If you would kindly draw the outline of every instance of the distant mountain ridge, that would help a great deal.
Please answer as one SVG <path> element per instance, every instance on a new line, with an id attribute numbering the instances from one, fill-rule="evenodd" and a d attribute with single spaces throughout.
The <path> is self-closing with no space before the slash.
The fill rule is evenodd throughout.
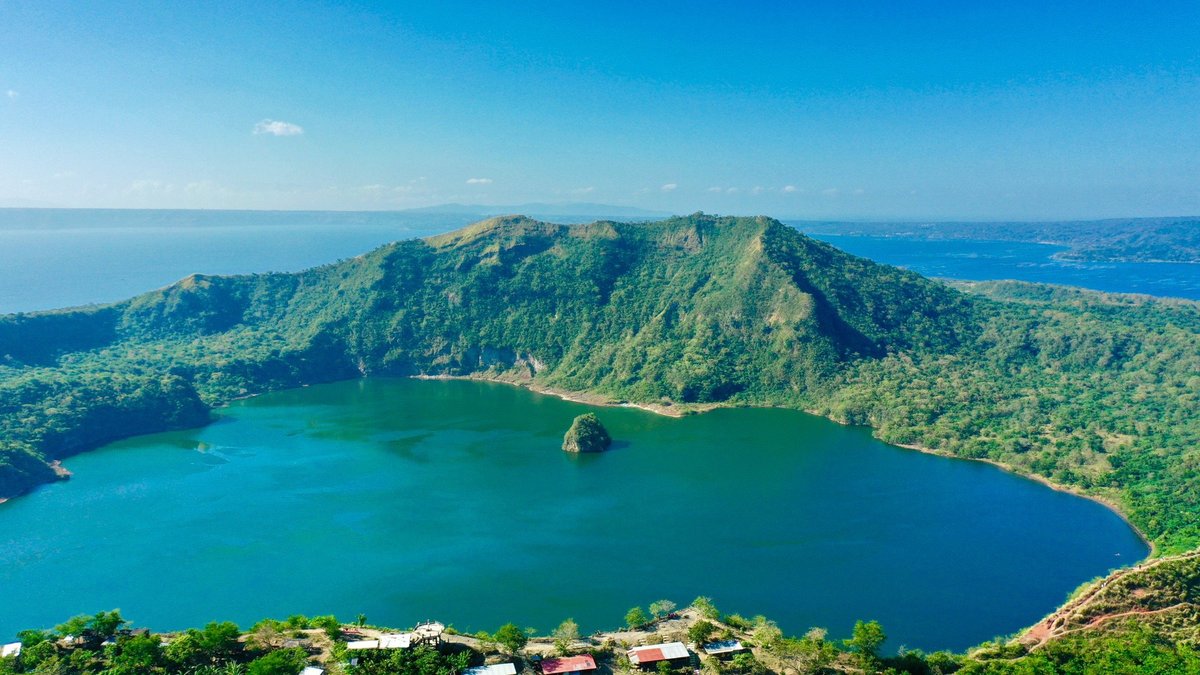
<path id="1" fill-rule="evenodd" d="M 519 214 L 532 218 L 547 220 L 555 218 L 590 218 L 594 220 L 613 219 L 659 219 L 671 216 L 671 212 L 650 210 L 629 206 L 582 202 L 533 202 L 513 205 L 487 205 L 451 203 L 403 210 L 404 213 L 425 214 L 471 214 L 486 218 L 499 216 Z"/>
<path id="2" fill-rule="evenodd" d="M 671 216 L 666 212 L 645 210 L 634 207 L 580 202 L 563 202 L 496 206 L 454 203 L 407 209 L 344 211 L 311 210 L 177 209 L 83 209 L 40 207 L 0 207 L 0 229 L 50 229 L 92 227 L 209 227 L 322 225 L 333 224 L 345 226 L 397 223 L 403 225 L 421 224 L 427 227 L 457 228 L 485 218 L 519 213 L 542 219 L 567 219 L 573 223 L 606 219 L 627 220 L 651 220 Z M 86 222 L 81 222 L 80 214 L 87 214 Z"/>
<path id="3" fill-rule="evenodd" d="M 806 409 L 844 422 L 870 425 L 883 440 L 990 460 L 1113 500 L 1164 551 L 1200 545 L 1200 479 L 1187 468 L 1200 451 L 1194 376 L 1200 369 L 1200 304 L 1019 284 L 944 284 L 847 254 L 769 218 L 732 218 L 695 214 L 649 223 L 597 222 L 566 226 L 518 216 L 492 218 L 444 235 L 389 244 L 359 257 L 299 273 L 217 277 L 194 275 L 166 288 L 104 307 L 0 317 L 0 496 L 13 496 L 55 477 L 48 463 L 125 435 L 202 424 L 208 407 L 239 396 L 304 384 L 371 375 L 454 375 L 500 379 L 678 410 L 711 405 L 775 405 Z"/>

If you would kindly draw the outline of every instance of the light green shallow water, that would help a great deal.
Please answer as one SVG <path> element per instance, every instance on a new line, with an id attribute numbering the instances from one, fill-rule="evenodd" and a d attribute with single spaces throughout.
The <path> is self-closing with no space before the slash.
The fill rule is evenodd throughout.
<path id="1" fill-rule="evenodd" d="M 791 633 L 819 624 L 844 635 L 855 619 L 879 619 L 898 647 L 959 648 L 1024 627 L 1055 607 L 1076 584 L 1148 553 L 1127 524 L 1098 504 L 1054 491 L 982 464 L 948 460 L 886 446 L 867 433 L 792 411 L 739 408 L 674 420 L 627 408 L 592 408 L 502 385 L 473 382 L 368 379 L 282 392 L 237 403 L 206 429 L 139 437 L 67 461 L 76 477 L 0 506 L 0 638 L 26 627 L 49 626 L 77 613 L 117 607 L 138 624 L 166 630 L 228 619 L 247 625 L 264 616 L 334 613 L 348 620 L 361 611 L 374 623 L 402 625 L 433 617 L 470 630 L 493 629 L 507 620 L 548 630 L 570 615 L 587 630 L 618 625 L 627 608 L 666 597 L 683 604 L 700 594 L 711 595 L 723 610 L 771 616 Z M 574 458 L 558 450 L 562 435 L 575 414 L 595 410 L 619 443 L 608 453 Z"/>

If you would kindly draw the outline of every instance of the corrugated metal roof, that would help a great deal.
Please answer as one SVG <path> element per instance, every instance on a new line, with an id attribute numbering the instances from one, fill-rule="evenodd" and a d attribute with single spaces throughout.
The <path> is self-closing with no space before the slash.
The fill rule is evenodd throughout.
<path id="1" fill-rule="evenodd" d="M 357 641 L 352 641 L 347 643 L 347 649 L 350 650 L 378 649 L 380 644 L 380 640 L 361 640 Z"/>
<path id="2" fill-rule="evenodd" d="M 542 660 L 541 668 L 544 675 L 553 675 L 571 672 L 596 669 L 596 665 L 594 659 L 591 655 L 582 655 L 573 657 L 553 658 Z"/>
<path id="3" fill-rule="evenodd" d="M 514 663 L 502 663 L 492 665 L 469 668 L 464 671 L 462 675 L 516 675 L 516 669 Z"/>
<path id="4" fill-rule="evenodd" d="M 0 657 L 19 656 L 22 650 L 22 642 L 14 642 L 12 643 L 8 643 L 0 646 Z"/>
<path id="5" fill-rule="evenodd" d="M 299 675 L 324 675 L 325 671 L 324 669 L 317 667 L 309 666 L 304 668 Z"/>
<path id="6" fill-rule="evenodd" d="M 689 657 L 689 653 L 685 645 L 681 642 L 672 642 L 658 645 L 650 645 L 631 649 L 627 652 L 627 656 L 633 664 L 637 665 L 645 663 L 651 663 L 659 661 L 680 659 Z"/>
<path id="7" fill-rule="evenodd" d="M 379 640 L 381 649 L 406 649 L 410 647 L 414 637 L 414 633 L 401 633 L 399 634 L 387 634 L 381 635 Z"/>
<path id="8" fill-rule="evenodd" d="M 736 640 L 728 640 L 724 641 L 720 641 L 704 644 L 702 647 L 707 654 L 716 655 L 742 651 L 745 649 L 741 642 Z"/>

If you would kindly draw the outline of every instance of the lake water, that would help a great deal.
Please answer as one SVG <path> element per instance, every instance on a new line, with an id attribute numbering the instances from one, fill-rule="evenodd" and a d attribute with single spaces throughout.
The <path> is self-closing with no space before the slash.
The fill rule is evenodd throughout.
<path id="1" fill-rule="evenodd" d="M 853 254 L 909 269 L 926 276 L 972 280 L 989 280 L 1004 279 L 1075 286 L 1110 292 L 1135 293 L 1200 300 L 1200 264 L 1166 263 L 1106 263 L 1063 261 L 1052 257 L 1064 247 L 1032 243 L 965 240 L 923 240 L 914 238 L 829 235 L 812 235 L 817 238 Z"/>
<path id="2" fill-rule="evenodd" d="M 722 610 L 774 617 L 789 634 L 824 625 L 844 637 L 856 619 L 879 619 L 891 637 L 890 647 L 961 648 L 1029 625 L 1054 608 L 1081 582 L 1144 557 L 1148 550 L 1121 518 L 1099 505 L 977 463 L 944 459 L 884 445 L 860 428 L 848 428 L 794 411 L 738 408 L 673 420 L 631 408 L 593 408 L 513 387 L 474 382 L 367 379 L 286 391 L 235 403 L 206 428 L 135 438 L 68 460 L 75 477 L 0 506 L 0 639 L 22 628 L 53 625 L 74 614 L 118 607 L 137 624 L 168 630 L 224 619 L 247 625 L 264 616 L 335 613 L 347 621 L 361 611 L 374 623 L 402 626 L 432 617 L 464 629 L 493 629 L 507 621 L 548 631 L 570 615 L 587 631 L 618 626 L 628 608 L 666 597 L 684 605 L 697 595 L 711 595 Z M 606 454 L 571 457 L 558 449 L 573 416 L 594 409 L 619 443 Z"/>
<path id="3" fill-rule="evenodd" d="M 295 212 L 0 209 L 0 313 L 31 311 L 120 300 L 169 284 L 192 273 L 225 274 L 298 270 L 358 255 L 390 241 L 431 235 L 461 227 L 480 218 L 470 214 L 385 212 Z M 1103 264 L 1058 262 L 1051 257 L 1059 247 L 1004 242 L 946 241 L 821 235 L 817 236 L 852 253 L 933 276 L 967 279 L 1012 279 L 1072 285 L 1117 292 L 1132 292 L 1200 299 L 1200 265 L 1136 263 Z"/>

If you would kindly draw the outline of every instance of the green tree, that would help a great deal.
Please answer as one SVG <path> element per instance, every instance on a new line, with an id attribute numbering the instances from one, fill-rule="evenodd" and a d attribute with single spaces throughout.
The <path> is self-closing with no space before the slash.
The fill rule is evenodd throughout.
<path id="1" fill-rule="evenodd" d="M 857 656 L 861 668 L 865 670 L 875 669 L 879 662 L 879 649 L 886 640 L 886 636 L 880 624 L 876 621 L 865 622 L 860 620 L 856 622 L 850 639 L 845 641 L 845 646 Z"/>
<path id="2" fill-rule="evenodd" d="M 109 659 L 110 666 L 105 675 L 140 675 L 166 672 L 166 659 L 161 647 L 161 639 L 156 635 L 147 634 L 134 636 L 120 640 L 114 646 L 113 652 Z"/>
<path id="3" fill-rule="evenodd" d="M 663 599 L 650 604 L 649 609 L 652 614 L 658 618 L 662 618 L 668 615 L 675 610 L 676 605 L 672 600 Z"/>
<path id="4" fill-rule="evenodd" d="M 334 615 L 315 616 L 309 621 L 310 627 L 322 629 L 331 640 L 337 640 L 341 635 L 341 624 Z"/>
<path id="5" fill-rule="evenodd" d="M 572 645 L 580 640 L 580 634 L 578 625 L 573 619 L 568 618 L 555 629 L 552 634 L 553 641 L 556 651 L 561 655 L 566 655 L 570 653 Z"/>
<path id="6" fill-rule="evenodd" d="M 511 654 L 515 654 L 527 644 L 528 640 L 528 635 L 519 627 L 512 623 L 506 623 L 497 629 L 495 633 L 492 637 L 497 643 L 501 645 Z"/>
<path id="7" fill-rule="evenodd" d="M 692 642 L 699 645 L 708 642 L 710 637 L 716 629 L 714 625 L 706 620 L 700 620 L 691 626 L 688 630 L 688 639 Z"/>
<path id="8" fill-rule="evenodd" d="M 287 628 L 284 623 L 273 619 L 265 619 L 252 626 L 246 643 L 253 648 L 264 650 L 280 648 L 287 640 Z"/>
<path id="9" fill-rule="evenodd" d="M 94 615 L 88 622 L 88 627 L 97 634 L 106 638 L 114 636 L 120 628 L 129 623 L 121 617 L 119 610 L 113 610 L 109 612 L 101 611 Z"/>
<path id="10" fill-rule="evenodd" d="M 307 660 L 307 654 L 300 648 L 290 648 L 273 651 L 250 662 L 247 667 L 247 675 L 296 675 L 305 667 Z"/>
<path id="11" fill-rule="evenodd" d="M 731 666 L 736 670 L 743 673 L 748 673 L 753 672 L 758 668 L 758 663 L 751 652 L 742 652 L 734 656 L 731 661 Z"/>
<path id="12" fill-rule="evenodd" d="M 768 620 L 762 616 L 756 616 L 754 620 L 753 627 L 751 631 L 751 638 L 754 642 L 761 647 L 769 649 L 773 647 L 780 642 L 783 638 L 782 632 L 774 622 Z"/>
<path id="13" fill-rule="evenodd" d="M 634 629 L 647 624 L 651 619 L 639 605 L 630 609 L 625 616 L 625 622 L 628 628 Z"/>
<path id="14" fill-rule="evenodd" d="M 55 631 L 59 637 L 74 636 L 78 637 L 87 628 L 92 617 L 85 615 L 77 615 L 60 624 L 55 626 Z"/>
<path id="15" fill-rule="evenodd" d="M 720 613 L 711 599 L 706 596 L 698 596 L 692 603 L 692 607 L 703 617 L 710 620 L 718 620 L 720 617 Z"/>
<path id="16" fill-rule="evenodd" d="M 19 632 L 15 635 L 21 643 L 23 648 L 28 648 L 40 643 L 52 640 L 54 639 L 54 634 L 48 631 L 40 630 L 24 630 Z"/>

